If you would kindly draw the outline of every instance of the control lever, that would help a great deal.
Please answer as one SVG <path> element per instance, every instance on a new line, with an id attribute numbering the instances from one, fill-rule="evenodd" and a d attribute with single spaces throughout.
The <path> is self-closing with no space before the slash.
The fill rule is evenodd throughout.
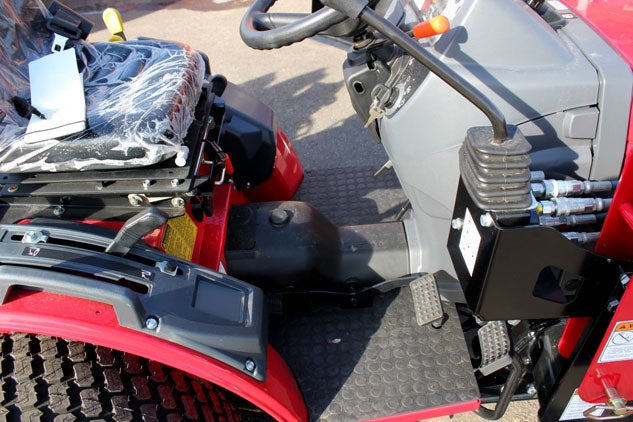
<path id="1" fill-rule="evenodd" d="M 121 16 L 118 10 L 114 8 L 108 8 L 103 11 L 102 18 L 107 28 L 111 35 L 110 42 L 127 41 L 124 31 L 123 21 Z"/>
<path id="2" fill-rule="evenodd" d="M 419 39 L 430 37 L 442 34 L 446 32 L 450 29 L 450 21 L 444 16 L 440 15 L 432 18 L 427 21 L 422 22 L 415 25 L 412 31 L 412 36 Z"/>
<path id="3" fill-rule="evenodd" d="M 131 248 L 135 244 L 144 236 L 167 222 L 168 216 L 157 208 L 149 207 L 126 221 L 113 240 L 104 252 L 115 255 L 124 256 Z"/>

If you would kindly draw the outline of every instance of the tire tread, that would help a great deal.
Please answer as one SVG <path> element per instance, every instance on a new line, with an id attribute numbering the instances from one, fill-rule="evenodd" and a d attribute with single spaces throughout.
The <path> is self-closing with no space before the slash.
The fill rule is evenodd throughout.
<path id="1" fill-rule="evenodd" d="M 94 345 L 51 337 L 19 333 L 0 336 L 0 362 L 2 389 L 0 396 L 0 417 L 8 421 L 63 421 L 70 420 L 89 421 L 93 420 L 120 421 L 190 420 L 231 421 L 239 420 L 234 407 L 220 390 L 207 382 L 171 367 L 130 354 Z"/>

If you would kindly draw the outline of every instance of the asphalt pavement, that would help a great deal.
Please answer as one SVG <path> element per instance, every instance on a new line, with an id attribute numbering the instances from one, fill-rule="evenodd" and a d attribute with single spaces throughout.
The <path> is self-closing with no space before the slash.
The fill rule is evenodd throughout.
<path id="1" fill-rule="evenodd" d="M 240 40 L 238 29 L 241 18 L 249 2 L 245 0 L 165 0 L 107 1 L 65 0 L 66 4 L 79 10 L 96 23 L 89 41 L 106 41 L 108 37 L 100 18 L 101 10 L 108 6 L 118 7 L 125 21 L 125 31 L 128 38 L 143 36 L 182 41 L 208 54 L 213 72 L 223 74 L 232 82 L 255 95 L 275 111 L 280 125 L 292 141 L 307 171 L 325 171 L 338 168 L 367 166 L 378 169 L 387 159 L 382 147 L 373 143 L 354 112 L 342 80 L 342 64 L 346 55 L 344 50 L 322 40 L 311 39 L 282 49 L 270 51 L 256 51 L 249 48 Z M 536 420 L 536 402 L 514 403 L 502 421 L 525 421 Z M 285 1 L 276 6 L 279 11 L 308 11 L 310 1 Z M 481 421 L 480 417 L 470 414 L 456 416 L 452 421 Z"/>

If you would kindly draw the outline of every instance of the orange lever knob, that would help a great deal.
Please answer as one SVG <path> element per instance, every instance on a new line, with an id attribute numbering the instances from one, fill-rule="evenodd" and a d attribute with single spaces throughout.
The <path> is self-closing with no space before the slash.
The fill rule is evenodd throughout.
<path id="1" fill-rule="evenodd" d="M 429 21 L 422 22 L 416 25 L 413 29 L 413 36 L 418 39 L 429 37 L 445 33 L 450 29 L 450 21 L 444 16 L 440 15 L 427 20 Z"/>

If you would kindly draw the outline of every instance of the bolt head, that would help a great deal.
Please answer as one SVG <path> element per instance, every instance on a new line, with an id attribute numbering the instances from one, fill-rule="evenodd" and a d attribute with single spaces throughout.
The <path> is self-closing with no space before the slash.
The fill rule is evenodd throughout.
<path id="1" fill-rule="evenodd" d="M 607 305 L 607 308 L 608 312 L 614 312 L 618 306 L 619 305 L 619 301 L 616 299 L 611 299 Z"/>
<path id="2" fill-rule="evenodd" d="M 147 317 L 145 321 L 145 327 L 150 330 L 155 330 L 157 329 L 159 325 L 159 321 L 156 317 L 150 316 L 151 317 Z"/>
<path id="3" fill-rule="evenodd" d="M 451 227 L 456 230 L 460 230 L 463 228 L 463 224 L 464 222 L 462 218 L 456 218 L 451 221 Z"/>
<path id="4" fill-rule="evenodd" d="M 151 185 L 151 181 L 149 179 L 145 179 L 147 180 L 144 180 L 142 184 L 144 189 L 147 190 Z"/>
<path id="5" fill-rule="evenodd" d="M 170 181 L 172 187 L 177 187 L 180 183 L 178 179 L 172 179 L 171 182 Z"/>
<path id="6" fill-rule="evenodd" d="M 176 208 L 182 208 L 185 206 L 185 202 L 183 198 L 178 197 L 171 199 L 172 206 Z"/>
<path id="7" fill-rule="evenodd" d="M 22 241 L 26 243 L 33 243 L 36 235 L 35 231 L 28 231 L 24 233 Z"/>
<path id="8" fill-rule="evenodd" d="M 132 194 L 128 196 L 128 199 L 131 205 L 134 206 L 138 206 L 142 204 L 143 203 L 143 199 L 140 195 Z"/>
<path id="9" fill-rule="evenodd" d="M 249 372 L 254 372 L 256 368 L 256 363 L 251 359 L 247 359 L 245 363 L 245 369 Z"/>
<path id="10" fill-rule="evenodd" d="M 13 193 L 17 191 L 18 191 L 18 186 L 16 185 L 10 185 L 7 190 L 9 191 L 7 192 Z"/>
<path id="11" fill-rule="evenodd" d="M 65 212 L 65 208 L 61 206 L 58 206 L 54 208 L 53 213 L 54 215 L 59 217 L 63 215 Z"/>
<path id="12" fill-rule="evenodd" d="M 528 395 L 533 396 L 537 394 L 537 390 L 535 386 L 533 384 L 529 384 L 527 387 L 526 391 Z"/>
<path id="13" fill-rule="evenodd" d="M 270 223 L 275 226 L 279 226 L 286 225 L 290 220 L 290 214 L 287 210 L 283 209 L 276 209 L 271 212 L 269 219 Z"/>
<path id="14" fill-rule="evenodd" d="M 480 225 L 483 227 L 492 227 L 494 224 L 494 220 L 491 214 L 487 213 L 484 214 L 480 216 Z"/>

